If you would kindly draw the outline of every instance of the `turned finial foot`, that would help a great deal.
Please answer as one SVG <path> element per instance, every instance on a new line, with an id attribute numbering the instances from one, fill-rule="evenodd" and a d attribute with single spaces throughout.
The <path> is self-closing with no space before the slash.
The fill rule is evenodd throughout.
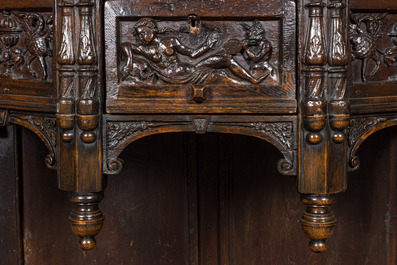
<path id="1" fill-rule="evenodd" d="M 336 221 L 337 221 L 332 211 L 330 211 L 330 207 L 335 201 L 335 197 L 332 195 L 302 195 L 301 198 L 302 202 L 306 205 L 306 210 L 303 215 L 300 221 L 304 232 L 311 240 L 309 244 L 310 249 L 314 252 L 319 253 L 325 252 L 327 248 L 326 240 L 332 235 Z"/>
<path id="2" fill-rule="evenodd" d="M 74 207 L 69 218 L 73 232 L 80 237 L 79 246 L 84 250 L 90 250 L 94 248 L 96 244 L 95 236 L 101 231 L 104 221 L 104 217 L 101 211 L 98 206 L 99 202 L 103 199 L 103 193 L 70 193 L 69 200 L 74 203 Z"/>

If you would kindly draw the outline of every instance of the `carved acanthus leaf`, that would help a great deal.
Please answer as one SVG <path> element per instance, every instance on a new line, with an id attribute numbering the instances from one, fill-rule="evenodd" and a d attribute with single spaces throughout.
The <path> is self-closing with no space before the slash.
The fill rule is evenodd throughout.
<path id="1" fill-rule="evenodd" d="M 56 147 L 56 135 L 57 131 L 56 124 L 56 120 L 55 118 L 43 117 L 27 115 L 28 116 L 20 116 L 20 118 L 27 121 L 33 125 L 47 137 L 50 141 L 52 145 L 52 146 Z"/>
<path id="2" fill-rule="evenodd" d="M 56 150 L 55 152 L 56 144 L 56 138 L 57 134 L 56 119 L 55 117 L 46 117 L 33 115 L 17 114 L 10 114 L 10 123 L 13 123 L 21 125 L 31 130 L 39 136 L 42 140 L 48 149 L 50 154 L 46 156 L 45 162 L 48 168 L 54 168 L 56 163 Z"/>
<path id="3" fill-rule="evenodd" d="M 151 125 L 144 121 L 139 121 L 137 122 L 108 122 L 107 125 L 107 146 L 110 148 L 114 148 L 118 146 L 127 139 L 131 136 L 132 136 L 140 132 L 143 132 Z"/>
<path id="4" fill-rule="evenodd" d="M 287 149 L 292 149 L 293 144 L 293 126 L 292 122 L 274 122 L 270 123 L 258 122 L 255 127 L 256 129 L 266 133 L 276 140 L 283 146 Z"/>
<path id="5" fill-rule="evenodd" d="M 214 126 L 220 125 L 225 126 L 231 126 L 252 129 L 256 130 L 269 136 L 273 139 L 277 141 L 281 146 L 287 150 L 293 149 L 294 134 L 293 129 L 294 127 L 292 122 L 288 121 L 289 122 L 252 122 L 230 123 L 222 123 L 218 122 L 211 124 Z"/>
<path id="6" fill-rule="evenodd" d="M 361 136 L 365 134 L 366 132 L 380 123 L 386 121 L 384 120 L 388 120 L 386 118 L 376 117 L 360 117 L 362 118 L 351 119 L 350 121 L 350 125 L 348 129 L 348 133 L 349 145 L 351 147 L 359 140 Z"/>

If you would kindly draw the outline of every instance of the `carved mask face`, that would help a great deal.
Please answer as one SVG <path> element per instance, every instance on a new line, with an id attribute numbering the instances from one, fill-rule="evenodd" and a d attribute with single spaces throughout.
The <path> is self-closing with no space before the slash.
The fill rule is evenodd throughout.
<path id="1" fill-rule="evenodd" d="M 136 33 L 140 40 L 145 44 L 150 44 L 154 38 L 154 31 L 148 27 L 146 26 L 141 26 L 136 29 Z"/>
<path id="2" fill-rule="evenodd" d="M 252 45 L 254 45 L 263 39 L 263 37 L 265 33 L 265 31 L 263 27 L 259 22 L 255 22 L 252 26 L 248 26 L 247 24 L 242 24 L 243 26 L 246 30 L 246 39 L 248 39 Z"/>

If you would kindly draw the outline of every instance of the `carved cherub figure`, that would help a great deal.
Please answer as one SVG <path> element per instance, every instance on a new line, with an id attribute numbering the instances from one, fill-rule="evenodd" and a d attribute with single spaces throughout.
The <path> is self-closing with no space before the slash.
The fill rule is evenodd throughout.
<path id="1" fill-rule="evenodd" d="M 384 61 L 387 65 L 389 67 L 393 67 L 391 66 L 397 67 L 397 22 L 393 27 L 390 33 L 388 33 L 388 35 L 391 39 L 392 45 L 392 47 L 387 48 L 384 53 Z M 397 75 L 395 75 L 393 76 L 388 78 L 392 80 L 397 80 Z"/>
<path id="2" fill-rule="evenodd" d="M 250 71 L 252 75 L 257 76 L 269 75 L 273 79 L 277 79 L 275 70 L 273 66 L 269 62 L 271 58 L 272 54 L 272 46 L 270 42 L 267 38 L 265 29 L 259 21 L 255 21 L 251 26 L 247 24 L 243 23 L 242 25 L 246 31 L 246 39 L 242 42 L 242 46 L 244 51 L 244 56 L 250 63 Z"/>
<path id="3" fill-rule="evenodd" d="M 214 32 L 209 34 L 204 42 L 194 49 L 185 45 L 176 37 L 161 34 L 169 32 L 167 28 L 159 30 L 154 20 L 149 18 L 143 18 L 138 21 L 133 28 L 133 32 L 138 41 L 138 44 L 128 42 L 122 43 L 121 47 L 122 55 L 122 61 L 120 69 L 120 76 L 122 80 L 129 78 L 136 83 L 153 84 L 159 79 L 166 83 L 180 84 L 193 83 L 212 83 L 220 81 L 224 83 L 237 84 L 242 82 L 233 77 L 238 77 L 257 84 L 263 81 L 269 74 L 274 75 L 273 68 L 268 61 L 270 60 L 272 48 L 269 41 L 265 38 L 265 32 L 262 26 L 259 22 L 255 22 L 253 26 L 247 26 L 250 30 L 249 37 L 244 41 L 233 39 L 228 40 L 220 49 L 214 52 L 209 56 L 195 63 L 187 63 L 180 60 L 178 53 L 193 58 L 198 58 L 211 50 L 219 40 L 218 34 Z M 233 57 L 244 52 L 248 55 L 246 59 L 250 62 L 250 70 L 247 70 Z"/>
<path id="4" fill-rule="evenodd" d="M 215 33 L 208 36 L 205 42 L 200 45 L 196 48 L 191 48 L 184 45 L 175 37 L 169 37 L 159 38 L 160 32 L 154 20 L 150 18 L 141 18 L 135 25 L 133 29 L 134 34 L 141 44 L 135 44 L 127 42 L 121 45 L 123 56 L 127 58 L 125 65 L 121 68 L 121 75 L 122 79 L 128 76 L 133 76 L 138 81 L 144 82 L 148 80 L 152 81 L 155 75 L 167 83 L 188 83 L 193 81 L 198 78 L 196 68 L 194 65 L 182 62 L 179 58 L 178 53 L 194 58 L 201 56 L 212 48 L 218 40 L 218 36 Z M 143 56 L 133 61 L 134 54 Z"/>

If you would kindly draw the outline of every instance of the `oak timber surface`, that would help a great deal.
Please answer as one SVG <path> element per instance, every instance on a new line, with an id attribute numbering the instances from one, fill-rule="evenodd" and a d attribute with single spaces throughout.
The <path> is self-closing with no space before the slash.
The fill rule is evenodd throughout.
<path id="1" fill-rule="evenodd" d="M 295 243 L 306 240 L 298 223 L 303 207 L 295 190 L 295 177 L 281 176 L 272 165 L 276 162 L 280 155 L 269 144 L 253 138 L 239 136 L 171 134 L 147 137 L 130 145 L 121 156 L 127 161 L 131 161 L 120 175 L 108 177 L 108 187 L 101 207 L 107 219 L 102 233 L 98 235 L 97 248 L 84 254 L 78 247 L 71 231 L 66 229 L 70 206 L 62 191 L 57 190 L 55 172 L 46 169 L 39 156 L 28 155 L 34 153 L 45 155 L 46 151 L 41 142 L 31 132 L 24 132 L 23 150 L 25 202 L 24 214 L 25 220 L 24 224 L 26 245 L 25 256 L 26 265 L 68 265 L 72 264 L 103 265 L 129 264 L 140 261 L 142 265 L 152 265 L 187 264 L 191 265 L 220 264 L 219 260 L 235 260 L 239 265 L 260 260 L 263 264 L 330 265 L 346 264 L 351 265 L 373 264 L 382 265 L 395 265 L 387 261 L 387 255 L 394 258 L 396 253 L 388 250 L 386 235 L 395 240 L 395 234 L 387 233 L 387 216 L 394 213 L 387 208 L 390 201 L 389 181 L 395 166 L 395 156 L 384 142 L 396 136 L 395 129 L 389 129 L 369 138 L 360 151 L 363 170 L 349 176 L 349 191 L 340 196 L 334 207 L 339 223 L 330 242 L 329 251 L 321 255 L 311 253 L 305 244 Z M 189 206 L 187 196 L 194 197 L 196 179 L 201 204 L 197 214 L 186 215 L 190 211 L 194 211 L 194 204 Z M 200 221 L 199 230 L 190 235 L 188 225 L 199 225 L 193 221 L 198 217 Z M 166 156 L 162 155 L 164 150 L 172 151 Z"/>

